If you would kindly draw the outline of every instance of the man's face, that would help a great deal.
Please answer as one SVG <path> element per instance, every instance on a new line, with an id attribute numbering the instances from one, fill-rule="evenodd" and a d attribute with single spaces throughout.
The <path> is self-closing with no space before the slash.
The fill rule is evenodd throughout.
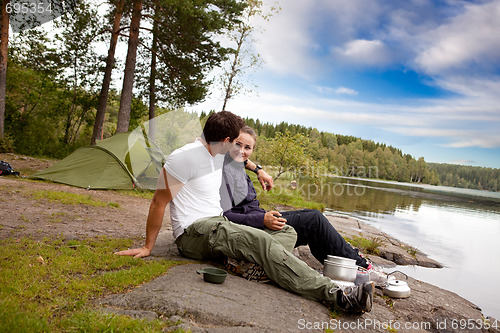
<path id="1" fill-rule="evenodd" d="M 216 144 L 215 145 L 211 144 L 213 146 L 217 147 L 217 153 L 220 154 L 225 154 L 232 149 L 233 149 L 234 145 L 234 141 L 232 142 L 228 140 L 231 138 L 227 137 L 224 141 Z"/>

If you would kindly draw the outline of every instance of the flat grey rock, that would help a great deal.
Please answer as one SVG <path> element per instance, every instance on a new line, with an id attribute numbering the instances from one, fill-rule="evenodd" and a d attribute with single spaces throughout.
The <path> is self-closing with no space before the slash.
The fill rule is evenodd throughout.
<path id="1" fill-rule="evenodd" d="M 324 305 L 288 292 L 272 284 L 247 281 L 240 277 L 229 275 L 223 284 L 212 284 L 203 281 L 203 277 L 195 272 L 211 264 L 186 264 L 170 268 L 166 274 L 145 285 L 139 287 L 126 294 L 114 295 L 99 300 L 100 305 L 116 309 L 126 309 L 135 314 L 143 312 L 150 317 L 151 311 L 161 317 L 169 318 L 174 315 L 196 323 L 198 328 L 208 332 L 239 331 L 256 331 L 261 332 L 268 331 L 293 332 L 297 331 L 300 319 L 308 320 L 329 321 L 329 310 Z M 118 310 L 117 313 L 127 314 Z"/>

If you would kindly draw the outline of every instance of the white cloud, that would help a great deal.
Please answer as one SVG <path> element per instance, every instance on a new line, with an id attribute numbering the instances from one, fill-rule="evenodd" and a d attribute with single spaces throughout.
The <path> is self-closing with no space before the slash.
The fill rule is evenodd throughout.
<path id="1" fill-rule="evenodd" d="M 380 17 L 386 13 L 385 6 L 379 1 L 351 0 L 347 1 L 343 0 L 322 0 L 317 3 L 315 14 L 315 19 L 318 24 L 325 23 L 320 20 L 328 21 L 327 24 L 322 25 L 333 41 L 338 40 L 351 40 L 356 36 L 374 31 L 379 23 Z"/>
<path id="2" fill-rule="evenodd" d="M 438 85 L 447 90 L 452 91 L 464 96 L 474 97 L 482 99 L 483 103 L 488 100 L 494 100 L 493 104 L 497 109 L 500 104 L 500 96 L 498 93 L 500 90 L 500 77 L 498 76 L 482 77 L 470 75 L 469 76 L 463 75 L 457 75 L 449 74 L 449 75 L 438 77 L 435 81 Z"/>
<path id="3" fill-rule="evenodd" d="M 466 5 L 464 13 L 453 18 L 449 23 L 445 24 L 420 36 L 422 51 L 416 56 L 416 65 L 430 74 L 439 74 L 448 70 L 468 68 L 472 65 L 481 68 L 489 66 L 492 62 L 498 65 L 500 57 L 500 1 L 492 1 L 488 3 L 477 5 Z"/>
<path id="4" fill-rule="evenodd" d="M 369 58 L 365 59 L 362 54 L 355 54 L 352 61 L 358 64 L 363 64 L 371 66 L 387 62 L 388 55 L 382 41 L 378 40 L 369 41 L 355 40 L 356 36 L 361 32 L 369 33 L 375 30 L 380 15 L 384 14 L 386 8 L 375 1 L 353 0 L 349 1 L 337 0 L 288 0 L 280 3 L 281 11 L 275 15 L 267 22 L 261 22 L 264 32 L 256 37 L 256 49 L 264 61 L 265 68 L 281 75 L 293 74 L 308 79 L 312 79 L 328 72 L 332 67 L 330 54 L 335 50 L 335 46 L 351 41 L 345 52 L 356 53 L 360 47 L 369 47 Z M 269 5 L 273 4 L 275 0 L 264 0 Z"/>
<path id="5" fill-rule="evenodd" d="M 345 95 L 349 95 L 353 96 L 358 95 L 359 92 L 353 89 L 341 86 L 342 87 L 335 88 L 323 86 L 314 86 L 315 90 L 319 92 L 321 94 L 326 94 Z"/>
<path id="6" fill-rule="evenodd" d="M 344 95 L 358 95 L 358 91 L 354 90 L 350 88 L 342 87 L 340 87 L 335 90 L 335 92 L 340 95 L 346 94 Z"/>
<path id="7" fill-rule="evenodd" d="M 472 147 L 491 148 L 496 148 L 500 147 L 500 139 L 497 133 L 491 133 L 477 132 L 473 131 L 469 132 L 465 131 L 461 136 L 453 138 L 454 139 L 451 143 L 444 145 L 445 147 L 458 148 Z"/>
<path id="8" fill-rule="evenodd" d="M 410 136 L 432 138 L 446 138 L 447 143 L 440 144 L 445 147 L 456 148 L 476 147 L 487 148 L 496 148 L 500 147 L 500 138 L 496 132 L 492 131 L 461 129 L 440 128 L 432 127 L 409 127 L 404 126 L 400 127 L 387 127 L 386 130 L 398 133 L 406 136 Z"/>
<path id="9" fill-rule="evenodd" d="M 262 24 L 264 32 L 258 36 L 255 36 L 257 40 L 255 46 L 257 51 L 263 59 L 265 68 L 283 75 L 290 74 L 298 75 L 307 78 L 309 78 L 319 72 L 321 67 L 311 54 L 318 48 L 318 44 L 313 40 L 309 33 L 310 25 L 314 23 L 310 21 L 310 13 L 313 7 L 310 2 L 300 1 L 291 1 L 281 4 L 282 8 L 281 11 Z"/>
<path id="10" fill-rule="evenodd" d="M 457 159 L 459 160 L 454 160 L 450 162 L 450 164 L 465 165 L 476 165 L 478 164 L 477 161 L 473 160 L 461 159 Z"/>
<path id="11" fill-rule="evenodd" d="M 391 58 L 390 53 L 383 42 L 379 40 L 368 40 L 358 39 L 356 40 L 352 40 L 344 44 L 344 46 L 340 48 L 338 47 L 333 49 L 332 52 L 339 58 L 346 62 L 364 66 L 385 66 L 391 62 Z"/>

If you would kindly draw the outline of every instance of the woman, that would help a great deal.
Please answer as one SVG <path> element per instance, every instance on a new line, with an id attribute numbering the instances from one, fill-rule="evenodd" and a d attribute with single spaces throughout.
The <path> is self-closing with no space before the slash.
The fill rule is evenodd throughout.
<path id="1" fill-rule="evenodd" d="M 224 214 L 230 221 L 262 229 L 269 229 L 275 231 L 281 230 L 286 226 L 292 226 L 298 235 L 295 246 L 308 245 L 315 258 L 322 264 L 329 254 L 355 259 L 357 265 L 371 270 L 371 264 L 346 242 L 320 211 L 308 209 L 288 212 L 266 211 L 259 207 L 259 202 L 256 198 L 256 191 L 250 178 L 246 173 L 244 167 L 245 163 L 253 152 L 256 142 L 256 134 L 250 127 L 246 126 L 240 131 L 240 135 L 235 141 L 235 148 L 229 151 L 225 158 L 223 173 L 223 183 L 221 189 L 221 202 Z"/>

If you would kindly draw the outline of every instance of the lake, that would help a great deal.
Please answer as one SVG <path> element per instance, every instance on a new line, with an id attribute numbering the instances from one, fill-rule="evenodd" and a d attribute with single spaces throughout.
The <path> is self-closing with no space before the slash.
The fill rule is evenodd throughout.
<path id="1" fill-rule="evenodd" d="M 417 248 L 446 267 L 441 269 L 433 269 L 414 266 L 398 266 L 387 271 L 400 270 L 415 278 L 457 293 L 480 307 L 484 315 L 500 319 L 500 290 L 498 279 L 500 273 L 500 193 L 435 186 L 378 181 L 356 178 L 332 177 L 323 182 L 322 191 L 299 182 L 299 188 L 312 200 L 325 203 L 327 211 L 353 217 L 375 227 L 392 236 Z"/>

